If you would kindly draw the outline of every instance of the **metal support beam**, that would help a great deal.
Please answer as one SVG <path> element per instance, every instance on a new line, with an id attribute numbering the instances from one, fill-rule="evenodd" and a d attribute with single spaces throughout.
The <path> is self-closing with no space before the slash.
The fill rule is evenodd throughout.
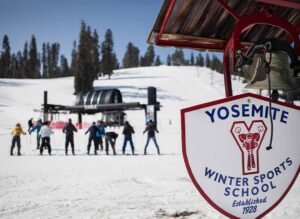
<path id="1" fill-rule="evenodd" d="M 176 0 L 172 0 L 168 8 L 167 13 L 164 19 L 158 35 L 156 39 L 156 42 L 158 42 L 162 36 L 163 32 L 168 21 L 170 16 L 175 4 Z"/>
<path id="2" fill-rule="evenodd" d="M 223 61 L 224 68 L 223 69 L 224 73 L 224 77 L 225 93 L 226 97 L 229 97 L 233 95 L 232 88 L 231 80 L 230 63 L 230 53 L 233 47 L 233 38 L 230 38 L 230 39 L 227 44 L 224 52 Z"/>
<path id="3" fill-rule="evenodd" d="M 43 112 L 43 122 L 49 121 L 48 120 L 48 104 L 47 100 L 48 98 L 47 91 L 44 91 L 44 97 Z"/>
<path id="4" fill-rule="evenodd" d="M 232 8 L 223 0 L 217 0 L 220 5 L 234 17 L 237 21 L 241 19 L 240 15 L 235 12 L 233 8 Z"/>

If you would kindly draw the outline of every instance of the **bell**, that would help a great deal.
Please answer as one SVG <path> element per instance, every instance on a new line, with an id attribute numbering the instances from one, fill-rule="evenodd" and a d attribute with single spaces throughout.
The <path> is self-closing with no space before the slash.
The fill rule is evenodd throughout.
<path id="1" fill-rule="evenodd" d="M 259 55 L 257 59 L 254 59 L 253 63 L 250 69 L 250 73 L 252 76 L 249 83 L 247 84 L 245 88 L 252 89 L 269 89 L 269 81 L 268 77 L 270 77 L 270 86 L 271 90 L 288 90 L 295 89 L 295 86 L 291 80 L 291 71 L 289 66 L 288 57 L 287 53 L 275 52 L 271 52 L 272 56 L 270 66 L 270 71 L 268 76 L 266 72 L 266 67 L 265 67 L 263 58 Z M 266 53 L 266 60 L 269 61 L 270 53 Z"/>
<path id="2" fill-rule="evenodd" d="M 294 90 L 288 90 L 283 93 L 286 95 L 287 102 L 291 102 L 295 100 L 300 100 L 300 77 L 296 77 L 294 78 L 293 79 L 293 84 L 295 85 L 296 89 Z"/>
<path id="3" fill-rule="evenodd" d="M 261 55 L 257 54 L 255 54 L 253 58 L 253 61 L 251 65 L 245 65 L 242 67 L 242 71 L 244 76 L 247 81 L 253 81 L 251 80 L 259 81 L 263 80 L 266 78 L 265 74 L 255 74 L 256 71 L 263 72 L 261 73 L 265 72 L 265 67 L 264 69 L 262 60 L 263 62 Z M 252 77 L 256 77 L 255 79 Z M 257 69 L 259 70 L 256 70 Z"/>

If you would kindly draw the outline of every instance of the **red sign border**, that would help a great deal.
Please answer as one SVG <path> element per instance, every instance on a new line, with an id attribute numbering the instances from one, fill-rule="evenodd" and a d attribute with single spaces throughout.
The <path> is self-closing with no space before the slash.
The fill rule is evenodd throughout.
<path id="1" fill-rule="evenodd" d="M 183 109 L 181 111 L 181 119 L 182 141 L 182 152 L 185 165 L 188 173 L 194 185 L 197 189 L 199 193 L 203 196 L 208 203 L 218 211 L 227 217 L 237 219 L 237 217 L 224 210 L 211 200 L 205 192 L 198 183 L 192 172 L 188 159 L 186 151 L 186 136 L 185 129 L 186 131 L 185 122 L 185 113 L 208 107 L 219 104 L 232 101 L 243 98 L 250 97 L 266 101 L 270 101 L 269 98 L 254 94 L 250 93 L 247 93 L 225 98 L 214 101 L 201 104 Z M 281 197 L 269 208 L 261 214 L 255 218 L 262 218 L 276 207 L 284 198 L 288 193 L 296 180 L 299 174 L 300 170 L 300 165 L 293 179 L 288 187 Z M 272 103 L 292 108 L 298 110 L 300 110 L 299 106 L 294 105 L 283 102 L 277 101 L 272 101 Z"/>

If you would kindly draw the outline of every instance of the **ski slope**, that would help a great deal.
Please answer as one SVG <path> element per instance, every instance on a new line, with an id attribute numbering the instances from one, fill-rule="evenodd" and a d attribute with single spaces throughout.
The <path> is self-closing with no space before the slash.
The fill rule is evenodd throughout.
<path id="1" fill-rule="evenodd" d="M 224 97 L 224 84 L 222 75 L 205 68 L 191 67 L 160 66 L 117 70 L 109 81 L 107 77 L 94 81 L 94 87 L 117 88 L 121 90 L 124 102 L 139 102 L 143 104 L 147 103 L 147 87 L 152 86 L 157 87 L 157 95 L 162 107 L 158 114 L 158 128 L 160 132 L 157 137 L 162 155 L 158 157 L 155 146 L 150 142 L 147 156 L 142 155 L 147 136 L 142 133 L 145 127 L 144 111 L 127 111 L 127 119 L 135 128 L 134 142 L 137 156 L 130 155 L 130 147 L 127 145 L 127 155 L 107 156 L 102 152 L 97 156 L 86 156 L 87 137 L 84 133 L 85 129 L 79 131 L 75 136 L 76 156 L 64 156 L 64 137 L 61 130 L 56 130 L 51 139 L 53 151 L 53 156 L 49 156 L 44 152 L 45 156 L 39 156 L 36 150 L 35 134 L 22 136 L 22 156 L 9 156 L 11 140 L 10 132 L 18 121 L 26 131 L 28 119 L 32 117 L 36 120 L 41 117 L 41 113 L 32 111 L 40 108 L 43 100 L 43 91 L 48 90 L 48 103 L 70 105 L 76 100 L 73 91 L 73 78 L 27 80 L 5 79 L 0 79 L 0 138 L 1 142 L 0 153 L 0 218 L 109 218 L 113 219 L 132 218 L 225 218 L 209 205 L 200 195 L 194 187 L 186 171 L 181 152 L 180 109 Z M 286 198 L 270 213 L 264 218 L 300 218 L 300 186 L 299 178 Z M 120 133 L 116 145 L 117 153 L 120 154 L 123 141 L 122 128 L 107 128 Z M 234 94 L 244 93 L 244 85 L 238 80 L 233 80 L 233 86 Z M 83 122 L 90 122 L 100 119 L 102 114 L 83 116 Z M 66 121 L 69 117 L 76 121 L 76 115 L 61 115 L 54 120 L 62 120 Z"/>

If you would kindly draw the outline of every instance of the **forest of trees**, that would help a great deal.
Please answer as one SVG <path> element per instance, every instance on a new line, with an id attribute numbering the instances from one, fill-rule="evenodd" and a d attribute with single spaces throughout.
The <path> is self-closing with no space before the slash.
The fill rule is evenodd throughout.
<path id="1" fill-rule="evenodd" d="M 4 35 L 2 43 L 2 48 L 0 58 L 0 78 L 50 78 L 74 76 L 74 86 L 75 94 L 81 91 L 87 90 L 93 87 L 93 81 L 100 76 L 108 75 L 109 79 L 114 69 L 120 68 L 114 48 L 113 33 L 109 28 L 105 33 L 103 42 L 100 44 L 99 36 L 96 30 L 93 30 L 82 20 L 78 42 L 74 41 L 71 55 L 70 64 L 66 57 L 60 53 L 60 45 L 58 42 L 52 43 L 46 42 L 42 43 L 42 50 L 40 53 L 37 48 L 37 41 L 34 35 L 32 35 L 30 42 L 25 41 L 23 50 L 12 54 L 8 36 Z M 209 56 L 206 52 L 205 59 L 202 52 L 192 52 L 189 58 L 185 58 L 183 49 L 175 49 L 174 53 L 168 55 L 165 64 L 171 66 L 171 65 L 178 66 L 182 65 L 199 66 L 204 66 L 221 73 L 223 72 L 223 64 L 216 55 Z M 153 45 L 149 45 L 145 53 L 140 55 L 140 50 L 132 42 L 128 42 L 124 56 L 122 60 L 122 68 L 129 68 L 143 66 L 158 66 L 165 63 L 161 61 L 160 56 L 155 54 L 155 50 Z"/>

